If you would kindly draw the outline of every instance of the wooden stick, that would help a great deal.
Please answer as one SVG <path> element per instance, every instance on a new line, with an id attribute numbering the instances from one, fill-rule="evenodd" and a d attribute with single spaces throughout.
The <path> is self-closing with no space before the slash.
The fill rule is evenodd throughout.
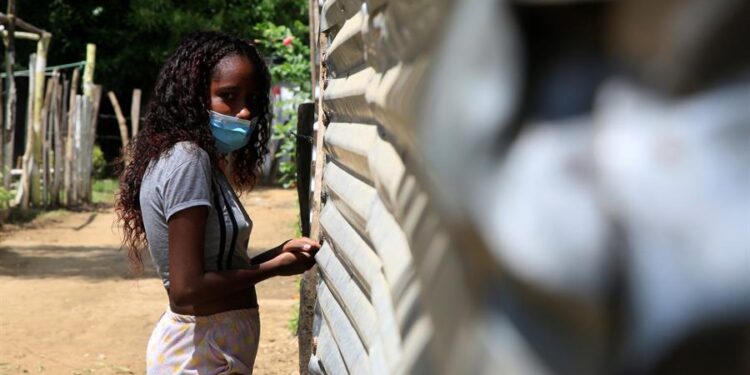
<path id="1" fill-rule="evenodd" d="M 61 125 L 64 114 L 62 106 L 63 100 L 65 82 L 59 83 L 60 75 L 58 75 L 58 80 L 57 80 L 53 106 L 54 112 L 52 127 L 53 133 L 54 162 L 53 171 L 53 180 L 51 190 L 51 199 L 50 203 L 55 207 L 59 206 L 60 200 L 60 188 L 62 180 L 63 159 L 62 146 Z"/>
<path id="2" fill-rule="evenodd" d="M 122 143 L 122 154 L 126 156 L 126 150 L 129 142 L 127 129 L 126 120 L 122 112 L 121 108 L 114 92 L 110 91 L 109 90 L 108 95 L 116 114 L 117 120 L 119 126 Z"/>
<path id="3" fill-rule="evenodd" d="M 50 78 L 46 86 L 46 91 L 44 98 L 43 105 L 41 109 L 41 128 L 39 133 L 41 142 L 41 167 L 42 165 L 41 176 L 42 180 L 41 185 L 41 200 L 37 203 L 43 206 L 47 206 L 48 201 L 49 183 L 49 149 L 50 145 L 49 138 L 49 113 L 52 100 L 53 90 L 55 89 L 53 78 Z"/>
<path id="4" fill-rule="evenodd" d="M 6 134 L 3 138 L 4 145 L 0 163 L 3 168 L 4 174 L 2 183 L 5 188 L 10 188 L 11 174 L 6 172 L 6 167 L 8 171 L 12 168 L 13 158 L 13 145 L 15 130 L 17 96 L 14 75 L 15 53 L 15 42 L 14 38 L 15 22 L 15 0 L 8 0 L 8 15 L 9 21 L 7 25 L 8 37 L 4 38 L 5 46 L 5 71 L 8 79 L 6 92 L 7 94 L 7 100 L 5 104 L 5 123 L 3 127 L 2 132 Z"/>
<path id="5" fill-rule="evenodd" d="M 19 18 L 15 16 L 11 17 L 10 10 L 8 15 L 0 13 L 0 23 L 7 26 L 13 22 L 21 29 L 41 35 L 48 32 L 44 30 L 30 24 Z M 10 2 L 9 4 L 9 9 L 10 9 Z"/>
<path id="6" fill-rule="evenodd" d="M 45 91 L 45 72 L 48 48 L 51 35 L 45 32 L 37 45 L 35 76 L 35 87 L 33 101 L 33 123 L 31 136 L 32 140 L 32 146 L 34 157 L 32 164 L 30 194 L 32 203 L 37 207 L 41 206 L 42 200 L 41 181 L 39 177 L 40 170 L 37 164 L 42 162 L 42 146 L 43 140 L 41 136 L 43 126 L 41 117 Z"/>
<path id="7" fill-rule="evenodd" d="M 131 107 L 130 116 L 131 114 L 131 128 L 132 138 L 135 138 L 139 130 L 140 111 L 141 101 L 141 89 L 134 89 L 132 94 Z"/>

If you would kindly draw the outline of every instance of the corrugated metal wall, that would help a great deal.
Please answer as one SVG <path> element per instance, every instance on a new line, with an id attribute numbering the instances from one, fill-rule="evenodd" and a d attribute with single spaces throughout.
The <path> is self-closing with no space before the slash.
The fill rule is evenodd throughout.
<path id="1" fill-rule="evenodd" d="M 372 22 L 397 24 L 401 18 L 420 13 L 429 3 L 404 6 L 346 1 L 324 1 L 320 18 L 327 49 L 323 53 L 326 74 L 323 93 L 323 106 L 326 113 L 324 187 L 326 200 L 319 219 L 326 240 L 317 258 L 320 277 L 315 321 L 316 351 L 310 361 L 310 372 L 337 374 L 384 374 L 413 372 L 416 363 L 428 374 L 430 361 L 422 359 L 427 354 L 426 345 L 432 341 L 433 322 L 423 311 L 417 299 L 424 293 L 423 285 L 415 276 L 412 241 L 425 222 L 426 195 L 417 188 L 415 178 L 408 173 L 404 161 L 409 140 L 403 127 L 407 125 L 404 110 L 413 110 L 412 96 L 407 92 L 418 77 L 412 73 L 425 68 L 413 59 L 419 54 L 414 41 L 402 40 L 402 56 L 395 55 L 394 40 L 387 41 L 375 35 Z M 409 31 L 394 27 L 393 32 L 403 33 Z M 370 12 L 368 6 L 380 9 L 377 13 Z"/>
<path id="2" fill-rule="evenodd" d="M 313 331 L 316 343 L 308 367 L 311 373 L 345 374 L 456 373 L 640 373 L 710 358 L 692 355 L 671 357 L 693 342 L 717 337 L 702 334 L 704 327 L 734 327 L 747 334 L 750 307 L 750 206 L 750 178 L 742 166 L 750 165 L 748 84 L 733 74 L 748 68 L 737 28 L 750 24 L 747 5 L 734 1 L 649 2 L 438 0 L 327 0 L 321 2 L 322 122 L 325 127 L 324 207 L 318 219 L 326 240 L 317 257 L 320 275 Z M 721 335 L 721 343 L 742 343 L 746 336 Z M 722 245 L 722 253 L 712 252 L 711 238 Z M 676 22 L 687 22 L 693 28 L 670 28 Z M 703 54 L 709 46 L 726 53 Z"/>

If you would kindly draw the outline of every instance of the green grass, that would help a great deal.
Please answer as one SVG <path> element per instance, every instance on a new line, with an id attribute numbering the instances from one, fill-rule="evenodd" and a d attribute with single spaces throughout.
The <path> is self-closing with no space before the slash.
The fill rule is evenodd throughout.
<path id="1" fill-rule="evenodd" d="M 92 203 L 96 204 L 101 203 L 114 204 L 114 195 L 119 187 L 119 183 L 117 179 L 107 178 L 109 179 L 100 179 L 94 180 L 92 187 Z"/>

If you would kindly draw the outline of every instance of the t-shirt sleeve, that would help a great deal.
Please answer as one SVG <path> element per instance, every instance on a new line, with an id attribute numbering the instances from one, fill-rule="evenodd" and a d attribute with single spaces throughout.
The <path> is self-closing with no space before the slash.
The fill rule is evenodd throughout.
<path id="1" fill-rule="evenodd" d="M 164 210 L 167 222 L 173 214 L 185 209 L 196 206 L 211 206 L 211 167 L 208 155 L 201 151 L 197 150 L 193 152 L 182 152 L 179 163 L 164 182 L 163 188 L 164 206 Z"/>

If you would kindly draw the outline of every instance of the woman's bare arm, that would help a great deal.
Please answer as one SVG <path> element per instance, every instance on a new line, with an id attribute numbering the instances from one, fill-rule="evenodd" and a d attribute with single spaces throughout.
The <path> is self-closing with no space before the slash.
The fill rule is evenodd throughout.
<path id="1" fill-rule="evenodd" d="M 168 222 L 170 283 L 169 294 L 174 303 L 181 306 L 193 306 L 220 299 L 249 288 L 258 283 L 273 276 L 300 274 L 314 265 L 313 246 L 307 251 L 283 251 L 283 247 L 291 242 L 284 243 L 278 255 L 262 263 L 253 265 L 251 269 L 243 269 L 212 272 L 204 272 L 204 235 L 208 212 L 207 206 L 196 206 L 175 213 Z M 305 246 L 301 243 L 300 248 Z"/>

